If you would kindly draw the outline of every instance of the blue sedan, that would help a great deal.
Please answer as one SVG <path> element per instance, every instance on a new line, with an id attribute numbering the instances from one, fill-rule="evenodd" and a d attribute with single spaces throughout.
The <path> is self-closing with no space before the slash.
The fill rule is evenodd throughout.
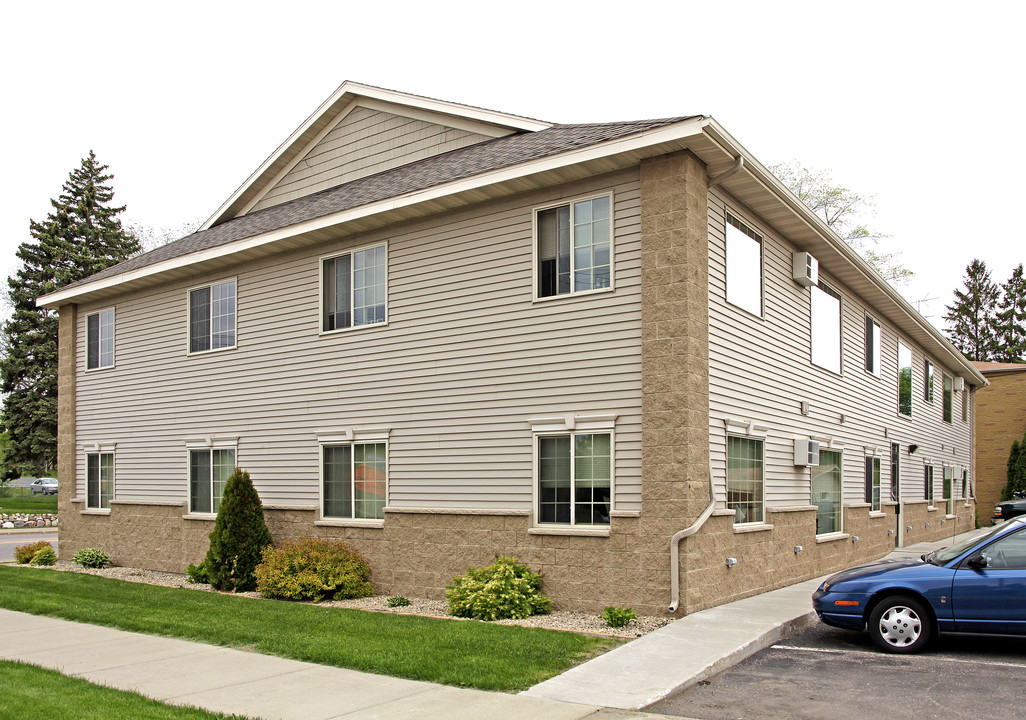
<path id="1" fill-rule="evenodd" d="M 923 649 L 938 632 L 1026 635 L 1026 516 L 1015 518 L 951 547 L 928 553 L 918 560 L 886 560 L 843 571 L 828 578 L 813 595 L 814 608 L 822 621 L 832 626 L 859 631 L 867 627 L 874 642 L 883 650 L 896 653 L 912 653 Z"/>

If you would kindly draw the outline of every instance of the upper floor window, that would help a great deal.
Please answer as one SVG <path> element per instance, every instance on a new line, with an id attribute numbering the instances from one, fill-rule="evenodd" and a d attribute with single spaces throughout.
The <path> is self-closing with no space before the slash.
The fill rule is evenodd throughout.
<path id="1" fill-rule="evenodd" d="M 762 236 L 728 213 L 726 217 L 726 301 L 758 316 L 762 316 Z"/>
<path id="2" fill-rule="evenodd" d="M 387 249 L 384 244 L 322 259 L 322 331 L 330 331 L 386 322 L 387 290 Z"/>
<path id="3" fill-rule="evenodd" d="M 898 409 L 900 414 L 908 417 L 912 417 L 912 350 L 899 341 L 897 362 L 898 370 Z"/>
<path id="4" fill-rule="evenodd" d="M 867 315 L 865 319 L 865 370 L 878 377 L 881 375 L 881 329 L 879 324 L 872 318 Z"/>
<path id="5" fill-rule="evenodd" d="M 90 509 L 109 509 L 114 493 L 114 454 L 110 452 L 96 452 L 86 454 L 86 506 Z"/>
<path id="6" fill-rule="evenodd" d="M 764 441 L 760 439 L 727 435 L 727 508 L 735 511 L 734 524 L 763 522 L 764 516 Z"/>
<path id="7" fill-rule="evenodd" d="M 383 519 L 386 500 L 387 445 L 383 442 L 322 444 L 322 517 L 328 519 Z"/>
<path id="8" fill-rule="evenodd" d="M 112 308 L 95 313 L 88 314 L 86 318 L 87 352 L 87 369 L 93 369 L 110 367 L 114 366 L 114 338 L 115 326 L 114 309 Z"/>
<path id="9" fill-rule="evenodd" d="M 952 423 L 953 401 L 953 380 L 949 375 L 943 375 L 943 421 L 947 423 Z"/>
<path id="10" fill-rule="evenodd" d="M 968 422 L 969 406 L 969 391 L 967 387 L 963 387 L 962 394 L 962 422 Z"/>
<path id="11" fill-rule="evenodd" d="M 612 275 L 611 248 L 612 243 L 611 224 L 611 197 L 606 195 L 536 211 L 537 297 L 545 297 L 610 288 Z"/>
<path id="12" fill-rule="evenodd" d="M 933 403 L 934 399 L 934 366 L 930 360 L 924 360 L 924 400 L 929 403 Z"/>
<path id="13" fill-rule="evenodd" d="M 841 374 L 841 299 L 840 294 L 822 283 L 811 287 L 811 333 L 812 363 L 836 373 Z"/>
<path id="14" fill-rule="evenodd" d="M 232 279 L 222 282 L 194 289 L 189 291 L 189 351 L 193 353 L 236 347 L 236 280 Z"/>

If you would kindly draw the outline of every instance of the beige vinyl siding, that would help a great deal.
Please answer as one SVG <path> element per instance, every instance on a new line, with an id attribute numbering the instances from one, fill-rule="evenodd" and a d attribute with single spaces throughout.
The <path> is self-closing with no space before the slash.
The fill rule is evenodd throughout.
<path id="1" fill-rule="evenodd" d="M 842 295 L 842 373 L 838 375 L 811 363 L 810 324 L 810 291 L 791 279 L 791 253 L 799 250 L 783 240 L 772 228 L 720 190 L 710 194 L 709 209 L 710 246 L 710 434 L 713 470 L 720 507 L 725 506 L 725 417 L 748 420 L 766 428 L 766 507 L 810 504 L 810 469 L 793 466 L 793 437 L 833 438 L 843 451 L 843 492 L 845 504 L 864 502 L 864 459 L 866 448 L 876 447 L 881 461 L 884 502 L 890 499 L 890 442 L 901 443 L 902 497 L 908 500 L 922 499 L 923 458 L 970 467 L 970 424 L 961 422 L 959 412 L 951 425 L 942 422 L 940 399 L 931 405 L 923 400 L 923 349 L 906 337 L 902 340 L 913 350 L 913 415 L 911 420 L 897 415 L 897 330 L 821 267 L 820 278 Z M 757 318 L 725 302 L 724 207 L 763 235 L 764 319 Z M 868 311 L 880 323 L 882 334 L 881 377 L 876 377 L 864 370 L 864 317 Z M 910 457 L 905 450 L 912 442 L 921 446 L 920 454 Z M 802 400 L 811 404 L 808 417 L 799 412 Z M 938 364 L 937 377 L 952 372 Z"/>
<path id="2" fill-rule="evenodd" d="M 251 473 L 265 504 L 318 505 L 318 431 L 377 426 L 389 426 L 389 506 L 532 509 L 533 439 L 528 418 L 577 413 L 616 413 L 615 509 L 640 510 L 641 396 L 640 321 L 640 194 L 637 170 L 473 208 L 435 222 L 426 221 L 287 254 L 117 300 L 117 367 L 109 371 L 84 373 L 84 343 L 79 343 L 77 442 L 117 441 L 117 499 L 186 500 L 186 438 L 238 436 L 238 463 Z M 614 193 L 615 291 L 533 303 L 532 208 L 561 199 L 606 191 Z M 382 242 L 388 243 L 388 325 L 320 334 L 319 277 L 321 256 Z M 186 288 L 230 274 L 238 278 L 237 349 L 186 356 Z M 79 496 L 84 492 L 84 459 L 79 460 Z M 78 337 L 90 308 L 82 307 Z"/>
<path id="3" fill-rule="evenodd" d="M 480 134 L 357 106 L 300 159 L 254 206 L 252 210 L 258 210 L 275 205 L 356 179 L 489 139 Z"/>

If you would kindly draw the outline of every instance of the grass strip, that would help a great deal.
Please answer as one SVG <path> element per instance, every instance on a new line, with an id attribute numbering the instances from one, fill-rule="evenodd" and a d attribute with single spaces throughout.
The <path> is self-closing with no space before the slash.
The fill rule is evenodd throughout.
<path id="1" fill-rule="evenodd" d="M 0 497 L 0 513 L 12 514 L 17 513 L 57 513 L 57 495 L 37 495 L 36 496 L 14 497 Z"/>
<path id="2" fill-rule="evenodd" d="M 0 720 L 27 720 L 33 718 L 45 718 L 49 720 L 214 720 L 230 718 L 242 719 L 244 716 L 213 713 L 189 706 L 173 706 L 133 693 L 93 684 L 78 678 L 69 677 L 55 671 L 28 664 L 0 660 Z"/>
<path id="3" fill-rule="evenodd" d="M 619 640 L 551 630 L 322 607 L 314 605 L 252 599 L 188 589 L 158 587 L 77 573 L 0 565 L 0 607 L 149 634 L 181 638 L 299 660 L 403 678 L 496 691 L 514 691 L 530 687 L 618 644 Z"/>

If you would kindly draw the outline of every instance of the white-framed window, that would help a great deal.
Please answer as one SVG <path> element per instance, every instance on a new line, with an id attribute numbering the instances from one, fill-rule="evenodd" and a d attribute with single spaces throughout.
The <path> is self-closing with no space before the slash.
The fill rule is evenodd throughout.
<path id="1" fill-rule="evenodd" d="M 934 502 L 935 489 L 934 486 L 934 467 L 930 464 L 926 464 L 924 467 L 924 497 L 928 502 L 928 506 L 933 506 Z"/>
<path id="2" fill-rule="evenodd" d="M 115 461 L 114 451 L 101 450 L 86 452 L 86 508 L 91 509 L 109 509 L 111 501 L 114 497 L 115 479 L 114 475 Z"/>
<path id="3" fill-rule="evenodd" d="M 726 276 L 726 298 L 727 302 L 760 317 L 763 313 L 763 284 L 762 257 L 763 239 L 761 235 L 728 212 L 726 216 L 725 232 Z"/>
<path id="4" fill-rule="evenodd" d="M 86 315 L 86 370 L 114 367 L 115 331 L 115 312 L 113 307 Z"/>
<path id="5" fill-rule="evenodd" d="M 734 524 L 759 523 L 764 522 L 764 456 L 765 444 L 764 439 L 728 434 L 726 438 L 727 442 L 727 476 L 726 480 L 727 498 L 727 508 L 735 511 Z"/>
<path id="6" fill-rule="evenodd" d="M 196 353 L 233 348 L 236 346 L 236 299 L 237 283 L 235 278 L 191 289 L 188 293 L 189 313 L 189 353 Z"/>
<path id="7" fill-rule="evenodd" d="M 387 244 L 382 244 L 321 258 L 321 332 L 329 332 L 387 323 Z"/>
<path id="8" fill-rule="evenodd" d="M 866 371 L 877 377 L 881 377 L 881 327 L 873 318 L 867 315 L 865 318 L 865 367 Z"/>
<path id="9" fill-rule="evenodd" d="M 949 376 L 945 374 L 943 377 L 943 421 L 947 423 L 952 423 L 953 407 L 953 379 Z"/>
<path id="10" fill-rule="evenodd" d="M 841 373 L 842 338 L 841 325 L 841 295 L 822 282 L 810 288 L 811 306 L 811 359 L 814 364 L 837 374 Z"/>
<path id="11" fill-rule="evenodd" d="M 544 298 L 612 288 L 613 271 L 612 248 L 612 194 L 581 199 L 534 210 L 536 285 L 536 298 Z"/>
<path id="12" fill-rule="evenodd" d="M 529 418 L 534 438 L 535 498 L 535 521 L 538 526 L 608 527 L 613 506 L 614 430 L 615 414 L 599 415 L 568 415 L 552 418 Z"/>
<path id="13" fill-rule="evenodd" d="M 924 400 L 929 403 L 933 403 L 934 399 L 934 377 L 935 369 L 933 363 L 927 359 L 924 362 Z"/>
<path id="14" fill-rule="evenodd" d="M 321 512 L 324 519 L 383 519 L 387 496 L 387 442 L 353 442 L 349 443 L 329 443 L 321 445 Z"/>
<path id="15" fill-rule="evenodd" d="M 901 416 L 912 417 L 912 350 L 899 340 L 897 347 L 897 374 L 898 396 L 898 411 Z"/>
<path id="16" fill-rule="evenodd" d="M 865 459 L 865 502 L 870 503 L 871 511 L 876 512 L 881 511 L 881 458 L 873 456 L 867 456 Z"/>
<path id="17" fill-rule="evenodd" d="M 826 450 L 820 449 L 820 466 L 813 467 L 811 483 L 812 503 L 817 508 L 816 519 L 816 535 L 842 531 L 842 475 L 843 459 L 842 452 L 835 450 Z"/>
<path id="18" fill-rule="evenodd" d="M 237 438 L 223 439 L 204 438 L 198 441 L 187 441 L 189 486 L 189 513 L 194 514 L 210 514 L 218 512 L 226 482 L 237 466 Z"/>
<path id="19" fill-rule="evenodd" d="M 967 422 L 969 413 L 969 403 L 970 391 L 967 385 L 963 389 L 961 394 L 962 398 L 962 422 Z"/>
<path id="20" fill-rule="evenodd" d="M 901 446 L 897 443 L 891 443 L 890 450 L 890 465 L 891 473 L 890 500 L 897 502 L 900 498 L 900 464 Z"/>

